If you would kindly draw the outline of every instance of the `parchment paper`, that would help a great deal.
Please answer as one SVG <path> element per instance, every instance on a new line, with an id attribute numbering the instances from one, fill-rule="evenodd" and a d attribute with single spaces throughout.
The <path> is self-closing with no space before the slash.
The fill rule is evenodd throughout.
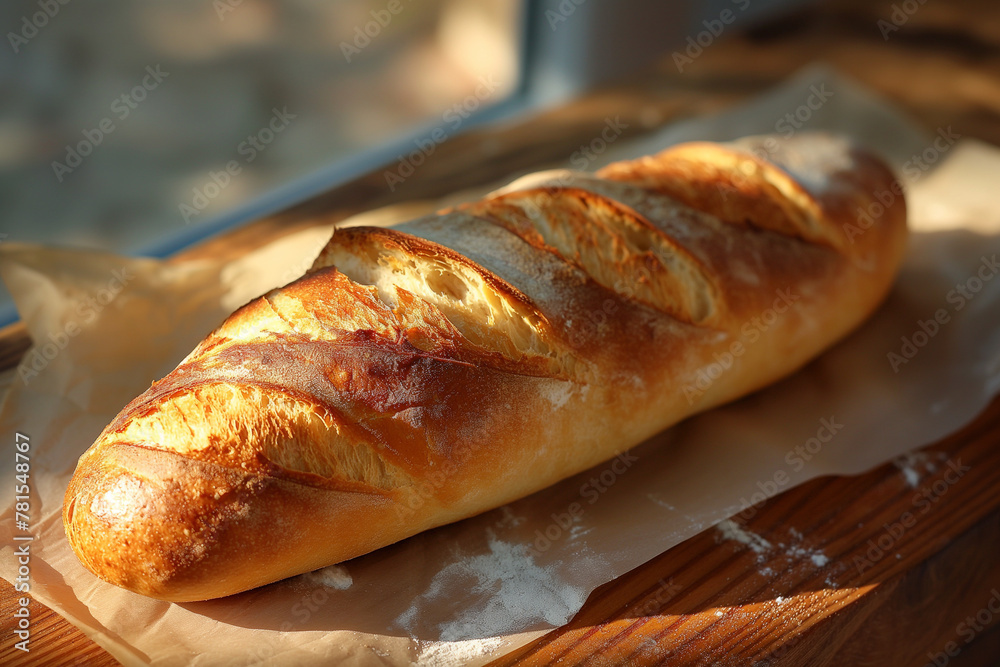
<path id="1" fill-rule="evenodd" d="M 977 142 L 921 132 L 880 101 L 822 69 L 811 69 L 769 94 L 723 115 L 675 125 L 635 143 L 612 144 L 592 165 L 651 152 L 685 139 L 727 140 L 743 135 L 788 130 L 788 113 L 806 130 L 834 129 L 882 152 L 907 175 L 913 235 L 902 275 L 888 302 L 865 327 L 790 379 L 742 401 L 689 420 L 618 459 L 494 512 L 420 535 L 344 564 L 221 600 L 180 605 L 151 600 L 100 582 L 86 571 L 68 549 L 60 519 L 62 496 L 76 460 L 123 404 L 173 367 L 219 321 L 241 303 L 304 272 L 330 231 L 317 229 L 292 236 L 228 266 L 207 262 L 175 266 L 93 253 L 9 245 L 0 246 L 0 271 L 36 344 L 18 371 L 5 377 L 10 386 L 0 417 L 2 437 L 12 442 L 17 430 L 31 438 L 31 595 L 69 619 L 125 664 L 479 664 L 571 619 L 593 589 L 765 497 L 822 474 L 855 474 L 953 432 L 977 414 L 1000 388 L 1000 280 L 993 280 L 1000 247 L 1000 151 Z M 1 575 L 10 582 L 17 575 L 11 544 L 16 533 L 12 491 L 3 497 Z M 935 462 L 910 459 L 899 467 L 912 484 Z M 819 569 L 852 567 L 822 553 L 803 553 Z M 4 483 L 13 478 L 11 449 L 2 459 Z M 927 323 L 942 311 L 947 319 L 935 329 Z M 956 285 L 964 286 L 970 297 L 956 296 Z M 720 530 L 719 540 L 741 536 Z M 392 211 L 375 216 L 391 222 Z"/>

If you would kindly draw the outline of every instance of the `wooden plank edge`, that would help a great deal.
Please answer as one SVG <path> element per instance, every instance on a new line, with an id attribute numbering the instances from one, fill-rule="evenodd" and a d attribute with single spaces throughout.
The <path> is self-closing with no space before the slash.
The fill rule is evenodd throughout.
<path id="1" fill-rule="evenodd" d="M 959 618 L 969 604 L 988 601 L 968 577 L 981 570 L 984 584 L 1000 585 L 990 568 L 1000 550 L 1000 535 L 992 532 L 1000 510 L 1000 400 L 995 400 L 971 425 L 920 452 L 934 468 L 912 489 L 898 467 L 890 462 L 860 476 L 815 479 L 769 500 L 737 527 L 776 546 L 773 553 L 756 553 L 750 546 L 719 538 L 718 530 L 709 529 L 595 591 L 573 621 L 491 664 L 708 664 L 738 658 L 733 664 L 802 664 L 800 658 L 819 659 L 831 631 L 861 632 L 864 620 L 880 609 L 895 609 L 894 595 L 916 596 L 923 572 L 950 590 L 974 591 L 973 597 L 950 600 L 931 620 Z M 932 646 L 939 638 L 913 616 L 899 627 L 916 633 L 907 640 L 914 646 Z M 935 562 L 946 563 L 970 550 L 969 545 L 978 545 L 962 568 L 952 574 Z M 845 511 L 841 502 L 866 508 L 862 516 Z M 791 528 L 802 534 L 802 540 L 792 545 Z M 954 469 L 969 466 L 960 477 Z M 908 511 L 914 518 L 902 521 Z"/>

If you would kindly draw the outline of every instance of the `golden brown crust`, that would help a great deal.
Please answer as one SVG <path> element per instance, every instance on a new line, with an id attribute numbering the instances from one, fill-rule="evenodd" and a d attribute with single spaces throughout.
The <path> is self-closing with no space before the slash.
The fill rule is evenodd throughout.
<path id="1" fill-rule="evenodd" d="M 108 581 L 157 598 L 188 601 L 226 595 L 362 554 L 426 529 L 509 502 L 600 462 L 685 417 L 747 393 L 792 372 L 862 322 L 885 296 L 902 257 L 906 211 L 901 199 L 859 236 L 842 231 L 894 177 L 878 160 L 830 138 L 812 137 L 781 144 L 763 160 L 757 138 L 732 146 L 689 144 L 597 172 L 540 177 L 477 202 L 388 229 L 357 227 L 336 232 L 306 277 L 243 306 L 171 373 L 125 407 L 82 458 L 67 493 L 63 517 L 70 543 L 87 567 Z M 723 377 L 704 383 L 705 369 L 737 345 L 742 347 Z"/>
<path id="2" fill-rule="evenodd" d="M 710 324 L 712 316 L 719 317 L 724 310 L 723 298 L 703 265 L 667 233 L 627 206 L 610 198 L 578 187 L 552 186 L 502 194 L 463 208 L 469 212 L 502 226 L 533 246 L 547 250 L 584 271 L 599 284 L 620 294 L 626 291 L 629 296 L 686 323 Z"/>

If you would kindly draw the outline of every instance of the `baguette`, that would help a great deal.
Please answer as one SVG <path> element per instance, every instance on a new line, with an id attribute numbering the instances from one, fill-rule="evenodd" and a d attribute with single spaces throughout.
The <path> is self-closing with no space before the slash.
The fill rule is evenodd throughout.
<path id="1" fill-rule="evenodd" d="M 126 406 L 82 456 L 66 492 L 63 516 L 68 541 L 84 565 L 105 581 L 151 597 L 186 602 L 225 596 L 352 558 L 426 530 L 500 506 L 604 461 L 686 417 L 742 396 L 793 372 L 860 324 L 887 294 L 901 261 L 906 237 L 905 205 L 901 196 L 862 229 L 855 213 L 894 185 L 894 175 L 880 160 L 832 136 L 804 135 L 785 141 L 760 136 L 733 144 L 685 143 L 650 157 L 613 164 L 593 174 L 558 171 L 529 176 L 485 198 L 390 228 L 354 227 L 338 230 L 304 277 L 244 305 L 203 341 L 176 369 Z"/>

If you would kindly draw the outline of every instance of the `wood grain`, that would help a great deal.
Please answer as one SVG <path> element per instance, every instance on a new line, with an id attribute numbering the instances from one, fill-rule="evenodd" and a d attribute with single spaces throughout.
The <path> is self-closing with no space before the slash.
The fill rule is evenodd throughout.
<path id="1" fill-rule="evenodd" d="M 966 635 L 957 629 L 964 618 L 985 608 L 1000 586 L 1000 400 L 996 400 L 971 426 L 920 453 L 936 468 L 911 487 L 899 467 L 890 462 L 862 476 L 819 478 L 766 501 L 749 520 L 735 519 L 742 529 L 764 539 L 773 546 L 759 553 L 740 541 L 727 540 L 713 527 L 594 592 L 572 622 L 492 664 L 683 665 L 923 665 L 929 652 L 943 652 L 950 640 L 964 648 Z M 996 593 L 995 619 L 1000 626 L 1000 593 Z"/>
<path id="2" fill-rule="evenodd" d="M 96 667 L 116 666 L 121 664 L 103 649 L 88 638 L 78 629 L 52 610 L 33 600 L 29 603 L 30 627 L 29 653 L 15 648 L 15 643 L 21 640 L 14 636 L 13 614 L 19 607 L 18 599 L 23 596 L 15 592 L 12 586 L 4 581 L 4 586 L 0 596 L 0 664 L 9 667 L 24 667 L 38 665 L 49 665 L 56 667 L 67 665 L 84 665 Z"/>

